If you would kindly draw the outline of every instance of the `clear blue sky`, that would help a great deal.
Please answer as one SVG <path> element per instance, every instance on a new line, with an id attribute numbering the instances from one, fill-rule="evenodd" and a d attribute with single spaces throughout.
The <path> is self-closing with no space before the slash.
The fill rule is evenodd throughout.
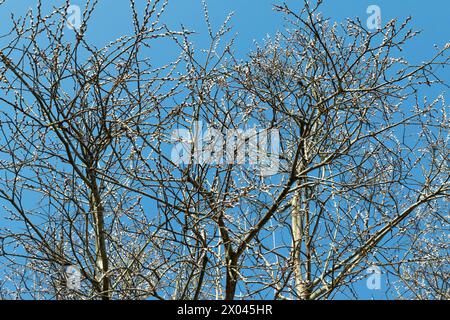
<path id="1" fill-rule="evenodd" d="M 412 27 L 424 32 L 405 49 L 404 56 L 409 60 L 418 62 L 426 59 L 433 54 L 433 44 L 441 46 L 450 41 L 450 0 L 433 0 L 429 1 L 415 0 L 340 0 L 325 0 L 322 9 L 325 16 L 330 17 L 332 21 L 343 22 L 348 18 L 360 17 L 365 22 L 368 16 L 366 10 L 369 5 L 377 5 L 381 8 L 382 24 L 394 18 L 404 19 L 409 16 L 413 16 Z M 268 34 L 273 34 L 278 30 L 283 28 L 283 22 L 280 14 L 275 13 L 272 9 L 272 5 L 282 3 L 277 0 L 208 0 L 212 23 L 218 27 L 229 13 L 234 12 L 232 23 L 237 38 L 236 45 L 237 54 L 244 58 L 246 53 L 254 47 L 253 41 L 260 41 Z M 100 46 L 124 34 L 130 33 L 130 13 L 128 0 L 102 0 L 94 16 L 89 35 Z M 170 0 L 164 20 L 173 28 L 178 28 L 182 23 L 187 28 L 199 32 L 193 39 L 199 47 L 206 41 L 206 30 L 203 18 L 201 0 Z M 0 34 L 4 34 L 7 30 L 9 16 L 11 12 L 18 16 L 23 14 L 27 8 L 36 6 L 36 0 L 6 0 L 6 5 L 0 6 Z M 383 293 L 366 290 L 364 280 L 361 284 L 361 298 L 383 297 Z M 43 0 L 45 6 L 60 5 L 65 1 L 57 0 Z M 163 47 L 158 49 L 154 56 L 164 59 L 167 53 Z M 287 4 L 297 8 L 303 1 L 298 0 L 286 0 Z M 75 0 L 71 3 L 83 6 L 85 1 Z M 443 76 L 450 84 L 450 75 Z"/>
<path id="2" fill-rule="evenodd" d="M 323 11 L 325 15 L 336 21 L 344 21 L 349 17 L 360 17 L 364 22 L 367 18 L 366 10 L 369 5 L 374 4 L 378 5 L 381 9 L 383 23 L 393 18 L 405 18 L 410 15 L 414 18 L 413 26 L 424 31 L 412 53 L 420 57 L 428 52 L 430 45 L 437 44 L 444 44 L 449 41 L 450 20 L 449 16 L 450 4 L 449 0 L 433 0 L 429 1 L 413 0 L 406 1 L 402 0 L 346 0 L 336 1 L 324 0 Z M 252 47 L 253 40 L 260 40 L 267 34 L 273 34 L 277 29 L 282 28 L 282 22 L 279 14 L 275 14 L 272 9 L 272 5 L 283 3 L 278 0 L 208 0 L 212 21 L 218 25 L 224 19 L 229 12 L 235 12 L 233 24 L 238 35 L 238 47 L 241 52 L 245 52 Z M 95 37 L 100 41 L 106 42 L 128 31 L 130 13 L 128 0 L 102 0 L 95 16 L 95 22 L 92 26 L 96 33 Z M 205 31 L 202 15 L 202 9 L 201 0 L 170 0 L 165 19 L 169 25 L 176 27 L 182 23 L 189 28 L 200 32 Z M 8 24 L 8 17 L 11 11 L 18 15 L 22 14 L 26 8 L 36 5 L 37 0 L 6 0 L 6 5 L 1 6 L 0 15 L 0 30 L 5 31 L 4 26 Z M 66 1 L 60 0 L 43 0 L 45 6 L 60 5 Z M 286 0 L 286 3 L 294 7 L 304 2 L 300 0 Z M 82 5 L 87 1 L 79 0 L 74 0 L 70 3 Z"/>
<path id="3" fill-rule="evenodd" d="M 433 54 L 432 48 L 434 44 L 441 46 L 450 41 L 450 0 L 433 0 L 429 1 L 413 0 L 343 0 L 339 1 L 331 0 L 325 0 L 322 9 L 324 15 L 338 22 L 344 22 L 348 18 L 358 17 L 365 22 L 369 16 L 366 12 L 368 6 L 374 4 L 380 6 L 383 24 L 394 18 L 404 19 L 409 16 L 413 16 L 412 27 L 423 32 L 416 40 L 408 45 L 404 53 L 408 60 L 414 62 L 419 62 L 429 57 Z M 244 57 L 246 53 L 254 47 L 254 41 L 260 41 L 267 35 L 273 34 L 278 30 L 283 28 L 283 22 L 280 15 L 272 10 L 273 4 L 280 4 L 284 1 L 276 0 L 207 0 L 212 23 L 218 28 L 230 11 L 235 13 L 232 22 L 237 39 L 235 48 L 238 55 Z M 130 12 L 128 0 L 102 0 L 94 16 L 90 28 L 89 38 L 101 46 L 130 31 Z M 169 0 L 169 5 L 163 20 L 175 30 L 182 24 L 187 28 L 198 32 L 194 39 L 197 46 L 205 45 L 207 40 L 201 0 Z M 37 0 L 6 0 L 6 4 L 0 7 L 0 30 L 2 35 L 6 30 L 5 26 L 9 26 L 8 19 L 11 12 L 21 16 L 27 8 L 36 6 Z M 159 49 L 153 53 L 155 59 L 169 58 L 169 48 Z M 44 7 L 64 5 L 65 0 L 43 0 Z M 284 0 L 287 4 L 295 8 L 302 4 L 304 0 Z M 70 3 L 83 7 L 86 0 L 74 0 Z M 450 75 L 444 75 L 449 81 Z"/>

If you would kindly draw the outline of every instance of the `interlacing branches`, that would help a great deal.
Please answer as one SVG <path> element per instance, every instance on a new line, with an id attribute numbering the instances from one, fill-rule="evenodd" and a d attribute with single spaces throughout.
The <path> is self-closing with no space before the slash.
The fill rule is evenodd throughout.
<path id="1" fill-rule="evenodd" d="M 436 69 L 448 67 L 450 45 L 438 50 L 419 66 L 408 62 L 399 50 L 418 34 L 408 29 L 409 19 L 401 24 L 394 19 L 378 30 L 370 31 L 358 20 L 349 20 L 343 25 L 334 24 L 319 13 L 321 1 L 306 2 L 299 13 L 284 5 L 273 7 L 286 17 L 287 29 L 267 39 L 242 60 L 234 54 L 229 15 L 218 29 L 210 20 L 206 3 L 204 7 L 208 48 L 196 48 L 194 34 L 183 27 L 174 32 L 163 23 L 164 12 L 170 7 L 167 1 L 130 2 L 132 32 L 98 49 L 89 39 L 87 32 L 98 1 L 89 1 L 82 12 L 81 26 L 68 32 L 66 26 L 68 3 L 46 15 L 40 3 L 22 19 L 16 19 L 0 47 L 0 185 L 0 197 L 4 208 L 0 230 L 0 260 L 5 278 L 0 284 L 4 297 L 71 299 L 329 299 L 339 295 L 358 297 L 354 284 L 366 276 L 366 269 L 374 264 L 390 275 L 389 297 L 448 299 L 448 219 L 450 192 L 450 167 L 448 107 L 443 96 L 425 98 L 427 88 L 446 86 Z M 252 136 L 246 136 L 240 141 L 247 145 L 246 164 L 224 159 L 238 151 L 224 152 L 231 142 L 217 143 L 219 134 L 257 130 L 277 130 L 279 137 L 278 171 L 262 176 L 259 162 L 252 158 Z M 158 41 L 178 49 L 171 62 L 157 67 L 151 56 Z M 187 132 L 188 161 L 181 163 L 173 158 L 176 132 Z M 66 266 L 76 266 L 81 272 L 81 287 L 74 289 L 67 286 Z M 200 161 L 193 141 L 199 135 L 204 139 L 209 161 Z"/>

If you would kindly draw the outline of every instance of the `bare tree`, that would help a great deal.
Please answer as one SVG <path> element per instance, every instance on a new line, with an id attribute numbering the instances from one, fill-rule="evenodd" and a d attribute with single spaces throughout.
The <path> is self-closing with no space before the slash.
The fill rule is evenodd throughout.
<path id="1" fill-rule="evenodd" d="M 67 295 L 63 267 L 69 265 L 78 266 L 85 281 L 81 291 L 74 293 L 79 297 L 108 299 L 146 296 L 154 294 L 161 262 L 157 257 L 161 239 L 153 235 L 162 227 L 148 217 L 143 207 L 154 205 L 149 201 L 144 203 L 129 168 L 147 165 L 137 161 L 136 133 L 143 132 L 142 139 L 157 136 L 163 117 L 167 114 L 162 104 L 176 93 L 180 78 L 175 73 L 179 59 L 159 67 L 153 67 L 143 51 L 153 42 L 159 39 L 169 39 L 185 33 L 169 31 L 159 20 L 168 2 L 148 1 L 140 14 L 134 2 L 130 1 L 134 34 L 120 38 L 99 50 L 85 39 L 90 18 L 97 4 L 96 0 L 85 7 L 79 29 L 67 30 L 66 25 L 69 2 L 47 15 L 43 13 L 40 1 L 34 14 L 31 10 L 23 20 L 16 20 L 10 34 L 10 43 L 2 48 L 0 55 L 2 66 L 2 162 L 1 198 L 7 203 L 10 214 L 7 218 L 12 226 L 20 222 L 19 229 L 9 227 L 2 230 L 3 256 L 8 258 L 13 280 L 17 285 L 15 294 L 20 298 L 29 293 L 34 297 L 49 297 L 62 298 Z M 149 191 L 141 190 L 147 198 L 163 202 Z M 33 289 L 27 287 L 32 283 Z"/>
<path id="2" fill-rule="evenodd" d="M 450 299 L 450 293 L 449 268 L 450 264 L 449 245 L 448 237 L 449 233 L 449 216 L 442 215 L 443 211 L 448 213 L 448 203 L 447 207 L 443 205 L 431 214 L 425 213 L 421 215 L 421 220 L 415 220 L 416 227 L 412 228 L 408 235 L 409 239 L 413 244 L 401 263 L 399 263 L 395 274 L 399 277 L 396 285 L 398 292 L 398 296 L 404 299 L 427 299 L 446 300 Z"/>
<path id="3" fill-rule="evenodd" d="M 45 16 L 40 6 L 21 20 L 15 20 L 6 45 L 0 50 L 2 104 L 0 153 L 1 190 L 8 225 L 0 227 L 1 261 L 8 280 L 1 284 L 6 297 L 109 299 L 113 298 L 204 299 L 329 299 L 338 294 L 357 295 L 353 286 L 374 263 L 396 279 L 392 291 L 405 298 L 448 298 L 448 199 L 450 192 L 448 107 L 443 96 L 424 98 L 428 86 L 443 86 L 436 69 L 448 65 L 450 45 L 440 49 L 426 62 L 415 66 L 400 56 L 400 48 L 417 35 L 404 24 L 394 20 L 376 31 L 367 30 L 359 20 L 350 20 L 344 25 L 333 24 L 319 13 L 320 3 L 305 2 L 302 12 L 295 12 L 285 5 L 274 7 L 286 17 L 287 29 L 266 40 L 243 60 L 235 57 L 228 19 L 216 30 L 205 7 L 205 19 L 211 46 L 197 49 L 188 30 L 170 31 L 160 20 L 168 2 L 148 1 L 141 11 L 130 1 L 134 32 L 98 49 L 87 41 L 86 31 L 97 1 L 86 6 L 80 28 L 73 31 L 72 43 L 65 36 L 68 4 Z M 166 65 L 156 67 L 151 64 L 149 44 L 160 41 L 178 46 L 180 55 Z M 64 266 L 77 266 L 83 276 L 79 290 L 66 289 Z M 265 174 L 269 162 L 276 156 L 276 170 Z M 279 134 L 266 141 L 272 131 Z"/>

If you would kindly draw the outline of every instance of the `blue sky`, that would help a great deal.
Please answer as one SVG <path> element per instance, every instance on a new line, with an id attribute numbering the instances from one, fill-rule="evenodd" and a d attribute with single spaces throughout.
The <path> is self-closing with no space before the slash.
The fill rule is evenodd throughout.
<path id="1" fill-rule="evenodd" d="M 325 1 L 322 10 L 325 15 L 336 21 L 341 22 L 350 17 L 360 17 L 364 22 L 368 16 L 366 10 L 369 5 L 375 4 L 381 8 L 382 22 L 386 22 L 393 18 L 405 18 L 410 15 L 414 18 L 412 25 L 424 33 L 418 40 L 412 53 L 421 58 L 429 52 L 430 45 L 437 44 L 442 45 L 449 41 L 450 20 L 448 14 L 450 10 L 450 2 L 446 0 L 434 0 L 427 2 L 416 0 L 401 1 L 375 0 L 370 1 L 360 0 Z M 268 34 L 272 34 L 282 27 L 283 22 L 280 15 L 273 12 L 272 5 L 283 3 L 278 0 L 229 0 L 225 1 L 209 0 L 208 4 L 212 21 L 218 26 L 228 13 L 234 12 L 232 23 L 234 27 L 234 32 L 238 34 L 237 46 L 240 52 L 244 53 L 253 47 L 253 40 L 259 41 Z M 92 28 L 95 29 L 95 38 L 100 42 L 107 42 L 128 31 L 130 13 L 128 0 L 102 0 L 95 14 Z M 202 12 L 201 0 L 170 0 L 165 19 L 170 26 L 177 27 L 182 23 L 188 28 L 199 32 L 198 38 L 201 38 L 205 30 Z M 23 14 L 25 9 L 36 4 L 36 0 L 7 0 L 0 12 L 1 27 L 3 31 L 8 19 L 9 14 L 13 12 L 17 15 Z M 60 5 L 65 1 L 57 0 L 44 0 L 45 6 Z M 287 0 L 286 3 L 294 7 L 298 6 L 303 2 L 298 0 Z M 87 1 L 77 0 L 70 2 L 81 6 Z"/>
<path id="2" fill-rule="evenodd" d="M 433 45 L 443 46 L 450 41 L 450 1 L 446 0 L 423 1 L 419 0 L 374 0 L 370 1 L 362 0 L 325 0 L 321 11 L 333 21 L 343 22 L 348 18 L 358 17 L 364 22 L 368 17 L 366 10 L 369 5 L 379 5 L 383 24 L 394 18 L 404 19 L 409 16 L 413 17 L 411 26 L 417 30 L 422 30 L 421 34 L 405 48 L 404 55 L 410 61 L 419 62 L 432 56 L 434 51 Z M 278 30 L 283 29 L 283 21 L 280 14 L 275 13 L 272 9 L 272 4 L 281 4 L 280 0 L 208 0 L 211 22 L 218 27 L 230 12 L 235 12 L 231 24 L 234 28 L 233 33 L 237 35 L 236 48 L 237 54 L 243 58 L 254 46 L 254 41 L 260 42 L 268 35 L 272 35 Z M 128 0 L 106 0 L 101 2 L 93 18 L 89 36 L 100 46 L 124 34 L 130 33 L 130 13 Z M 207 43 L 206 28 L 203 18 L 203 12 L 201 0 L 169 0 L 169 4 L 163 21 L 176 30 L 182 23 L 186 28 L 197 32 L 193 39 L 198 47 Z M 27 7 L 36 7 L 36 0 L 6 0 L 6 4 L 0 7 L 0 35 L 8 31 L 8 16 L 12 13 L 18 16 L 23 15 Z M 362 293 L 361 298 L 376 298 L 384 295 L 384 289 L 379 292 L 367 290 L 364 279 L 359 287 Z M 167 49 L 158 48 L 154 53 L 156 58 L 164 59 L 167 55 Z M 59 0 L 44 0 L 45 6 L 60 5 L 66 2 Z M 299 6 L 303 1 L 286 0 L 287 4 L 295 8 Z M 71 3 L 83 6 L 85 1 L 75 0 Z M 450 75 L 443 75 L 446 82 L 450 83 Z M 386 285 L 384 275 L 381 283 Z"/>
<path id="3" fill-rule="evenodd" d="M 383 24 L 394 18 L 404 19 L 409 16 L 413 16 L 412 27 L 423 32 L 416 40 L 407 46 L 404 55 L 411 61 L 421 61 L 432 55 L 432 46 L 436 44 L 441 46 L 450 41 L 450 20 L 448 14 L 450 10 L 450 2 L 446 0 L 434 0 L 427 2 L 416 0 L 401 1 L 375 0 L 349 0 L 335 1 L 325 0 L 321 11 L 333 21 L 344 22 L 348 18 L 358 17 L 365 22 L 369 16 L 366 12 L 368 5 L 378 5 L 381 10 L 381 15 Z M 272 10 L 274 4 L 282 4 L 280 0 L 229 0 L 225 1 L 209 0 L 208 5 L 212 22 L 217 28 L 231 11 L 234 15 L 231 24 L 234 28 L 233 32 L 237 37 L 235 49 L 237 54 L 243 58 L 254 46 L 254 41 L 260 42 L 268 35 L 272 35 L 278 30 L 283 29 L 283 21 L 281 15 Z M 108 0 L 100 2 L 91 23 L 89 37 L 100 46 L 105 44 L 130 31 L 130 12 L 128 0 Z M 182 23 L 186 28 L 198 32 L 194 38 L 197 47 L 207 44 L 206 31 L 201 0 L 170 0 L 163 20 L 174 29 L 178 29 Z M 6 0 L 0 11 L 0 30 L 2 34 L 7 30 L 9 16 L 12 11 L 17 16 L 23 14 L 27 8 L 36 6 L 37 0 Z M 61 0 L 46 0 L 43 7 L 58 6 L 62 5 L 65 1 Z M 300 0 L 286 0 L 287 4 L 294 8 L 299 6 L 304 2 Z M 168 48 L 154 53 L 156 58 L 163 58 L 167 56 Z M 84 0 L 74 0 L 70 3 L 82 6 L 87 2 Z"/>

